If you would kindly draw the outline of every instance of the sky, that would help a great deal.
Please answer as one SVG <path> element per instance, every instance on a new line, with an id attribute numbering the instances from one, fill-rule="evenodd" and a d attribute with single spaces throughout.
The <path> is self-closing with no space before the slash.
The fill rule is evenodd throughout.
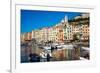
<path id="1" fill-rule="evenodd" d="M 45 27 L 51 27 L 55 25 L 60 22 L 61 22 L 61 21 L 65 16 L 66 14 L 68 18 L 68 20 L 74 19 L 73 18 L 76 16 L 81 15 L 81 13 L 77 12 L 60 12 L 56 11 L 58 12 L 54 11 L 42 11 L 44 10 L 41 11 L 37 10 L 39 11 L 35 10 L 21 10 L 21 33 L 30 32 L 33 30 L 39 29 Z"/>

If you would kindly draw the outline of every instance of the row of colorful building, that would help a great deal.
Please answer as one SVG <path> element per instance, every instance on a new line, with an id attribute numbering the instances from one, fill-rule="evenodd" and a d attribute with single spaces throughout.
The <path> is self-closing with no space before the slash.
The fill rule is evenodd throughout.
<path id="1" fill-rule="evenodd" d="M 74 35 L 73 37 L 74 34 L 78 34 L 82 36 L 80 37 L 79 38 L 84 41 L 87 40 L 85 41 L 89 40 L 89 30 L 90 32 L 89 27 L 89 14 L 87 13 L 83 13 L 85 14 L 81 14 L 81 16 L 77 16 L 73 19 L 68 21 L 67 15 L 61 20 L 62 21 L 52 27 L 45 27 L 40 29 L 34 30 L 33 30 L 30 32 L 25 33 L 21 33 L 21 40 L 22 42 L 26 40 L 32 40 L 33 38 L 37 40 L 35 41 L 41 42 L 45 42 L 50 41 L 59 43 L 60 42 L 64 43 L 66 41 L 70 41 L 74 39 Z"/>

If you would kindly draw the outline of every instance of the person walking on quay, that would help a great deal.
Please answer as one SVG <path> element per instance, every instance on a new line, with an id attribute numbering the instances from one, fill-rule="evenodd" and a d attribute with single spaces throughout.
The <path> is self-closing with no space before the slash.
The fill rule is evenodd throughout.
<path id="1" fill-rule="evenodd" d="M 47 53 L 47 60 L 49 63 L 50 59 L 50 55 L 51 54 Z"/>
<path id="2" fill-rule="evenodd" d="M 55 51 L 54 50 L 54 47 L 52 45 L 51 47 L 51 52 Z"/>

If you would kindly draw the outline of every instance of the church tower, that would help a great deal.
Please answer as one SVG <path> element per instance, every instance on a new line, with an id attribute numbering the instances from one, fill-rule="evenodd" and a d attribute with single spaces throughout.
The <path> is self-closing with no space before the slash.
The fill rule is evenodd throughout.
<path id="1" fill-rule="evenodd" d="M 61 22 L 63 25 L 64 26 L 68 25 L 68 18 L 66 14 L 65 16 L 61 21 Z"/>

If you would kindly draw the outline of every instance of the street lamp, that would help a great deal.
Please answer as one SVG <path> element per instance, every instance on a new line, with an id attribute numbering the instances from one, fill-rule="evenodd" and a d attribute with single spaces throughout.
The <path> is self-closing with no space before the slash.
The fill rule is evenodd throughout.
<path id="1" fill-rule="evenodd" d="M 80 39 L 79 40 L 81 41 L 79 41 L 81 44 L 82 32 L 82 23 L 80 19 L 79 24 L 79 33 Z"/>
<path id="2" fill-rule="evenodd" d="M 67 39 L 67 35 L 66 31 L 67 27 L 68 26 L 64 25 L 64 33 L 65 31 L 64 36 L 64 42 L 65 44 L 67 40 L 65 39 Z"/>
<path id="3" fill-rule="evenodd" d="M 81 17 L 80 15 L 79 26 L 79 38 L 80 36 L 79 41 L 79 53 L 81 56 L 81 39 L 83 34 L 82 33 L 82 27 L 83 23 L 81 21 Z"/>
<path id="4" fill-rule="evenodd" d="M 36 43 L 36 39 L 34 37 L 32 40 L 32 53 L 36 53 L 36 47 L 37 47 Z"/>

